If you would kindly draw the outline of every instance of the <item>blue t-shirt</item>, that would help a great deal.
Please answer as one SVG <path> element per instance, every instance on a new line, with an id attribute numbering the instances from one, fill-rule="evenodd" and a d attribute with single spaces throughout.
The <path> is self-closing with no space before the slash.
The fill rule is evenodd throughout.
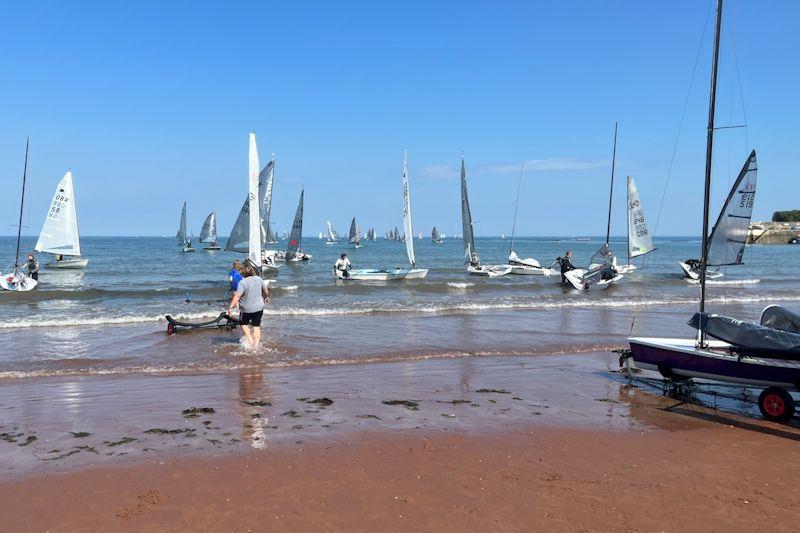
<path id="1" fill-rule="evenodd" d="M 231 291 L 235 291 L 238 287 L 239 282 L 243 279 L 243 277 L 240 272 L 236 269 L 232 269 L 229 273 L 229 278 L 231 286 Z"/>

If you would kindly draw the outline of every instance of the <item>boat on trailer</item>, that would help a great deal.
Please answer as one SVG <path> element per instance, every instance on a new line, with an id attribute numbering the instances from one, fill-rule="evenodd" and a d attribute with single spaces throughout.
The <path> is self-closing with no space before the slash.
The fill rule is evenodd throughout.
<path id="1" fill-rule="evenodd" d="M 769 420 L 785 422 L 794 417 L 795 401 L 790 391 L 800 391 L 800 316 L 777 306 L 769 306 L 762 313 L 758 323 L 752 323 L 721 315 L 710 314 L 705 311 L 707 271 L 715 257 L 733 257 L 736 265 L 741 262 L 750 218 L 740 214 L 752 210 L 756 190 L 757 170 L 756 151 L 752 151 L 741 170 L 714 228 L 714 232 L 725 237 L 712 242 L 708 231 L 715 123 L 715 109 L 723 1 L 717 0 L 707 135 L 701 250 L 699 265 L 700 294 L 698 311 L 688 323 L 697 330 L 696 338 L 684 339 L 635 336 L 628 339 L 630 351 L 621 357 L 620 364 L 629 371 L 641 368 L 658 371 L 665 379 L 673 382 L 701 378 L 751 387 L 764 387 L 757 402 L 762 415 Z"/>

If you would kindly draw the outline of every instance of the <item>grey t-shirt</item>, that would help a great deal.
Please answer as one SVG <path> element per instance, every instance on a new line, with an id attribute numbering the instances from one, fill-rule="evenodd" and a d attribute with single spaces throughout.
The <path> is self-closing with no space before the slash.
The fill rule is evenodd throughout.
<path id="1" fill-rule="evenodd" d="M 264 300 L 262 296 L 263 279 L 259 276 L 255 275 L 244 278 L 240 281 L 235 292 L 240 295 L 239 306 L 241 312 L 248 313 L 254 313 L 263 310 L 264 306 Z"/>

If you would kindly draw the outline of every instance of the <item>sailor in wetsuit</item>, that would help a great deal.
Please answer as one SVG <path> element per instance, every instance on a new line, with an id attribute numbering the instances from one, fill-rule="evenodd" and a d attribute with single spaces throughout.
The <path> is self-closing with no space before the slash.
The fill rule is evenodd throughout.
<path id="1" fill-rule="evenodd" d="M 561 278 L 561 283 L 566 285 L 567 281 L 565 273 L 577 268 L 571 263 L 572 252 L 571 250 L 567 250 L 564 256 L 557 259 L 560 266 Z"/>
<path id="2" fill-rule="evenodd" d="M 39 266 L 38 262 L 35 257 L 32 253 L 27 255 L 27 260 L 26 265 L 28 272 L 29 277 L 34 280 L 38 280 Z"/>

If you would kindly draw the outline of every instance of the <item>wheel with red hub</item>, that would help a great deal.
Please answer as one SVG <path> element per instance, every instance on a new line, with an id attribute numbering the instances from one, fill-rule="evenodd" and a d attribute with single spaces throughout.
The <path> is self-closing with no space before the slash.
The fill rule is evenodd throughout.
<path id="1" fill-rule="evenodd" d="M 173 324 L 172 323 L 168 323 L 167 328 L 167 333 L 168 335 L 172 335 L 175 333 L 175 329 Z"/>
<path id="2" fill-rule="evenodd" d="M 776 387 L 769 387 L 760 394 L 758 402 L 759 409 L 764 417 L 769 420 L 783 423 L 787 422 L 794 416 L 795 410 L 795 402 L 792 396 L 784 389 Z"/>

